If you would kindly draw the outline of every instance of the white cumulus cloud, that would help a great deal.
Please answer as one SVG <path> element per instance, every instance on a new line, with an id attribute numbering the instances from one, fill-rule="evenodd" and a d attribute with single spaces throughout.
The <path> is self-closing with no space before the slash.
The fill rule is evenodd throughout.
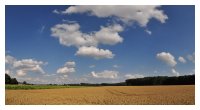
<path id="1" fill-rule="evenodd" d="M 172 70 L 171 70 L 173 74 L 173 75 L 178 76 L 180 76 L 180 74 L 181 73 L 177 72 L 173 67 Z"/>
<path id="2" fill-rule="evenodd" d="M 123 31 L 126 25 L 122 26 L 118 24 L 115 23 L 111 25 L 107 26 L 101 26 L 100 30 L 86 33 L 83 33 L 80 29 L 80 25 L 76 22 L 66 22 L 68 23 L 58 24 L 56 25 L 51 28 L 52 36 L 59 39 L 60 44 L 67 46 L 74 46 L 78 48 L 77 54 L 78 52 L 84 48 L 84 50 L 87 46 L 88 51 L 92 46 L 93 50 L 100 51 L 97 53 L 108 53 L 111 55 L 104 57 L 96 57 L 97 54 L 91 53 L 93 54 L 80 54 L 78 55 L 88 56 L 92 57 L 96 59 L 101 58 L 112 58 L 113 56 L 112 52 L 110 50 L 104 49 L 99 49 L 98 47 L 100 44 L 105 45 L 115 45 L 123 42 L 123 37 L 121 37 L 119 33 Z M 126 24 L 133 23 L 139 24 L 139 26 L 144 27 L 146 27 L 149 21 L 153 18 L 163 23 L 168 19 L 168 17 L 159 6 L 150 5 L 128 6 L 119 6 L 107 5 L 103 6 L 99 5 L 95 6 L 82 5 L 80 6 L 71 6 L 66 9 L 67 10 L 61 11 L 55 10 L 52 12 L 59 14 L 67 14 L 80 13 L 84 13 L 88 14 L 92 16 L 96 16 L 100 18 L 116 18 L 118 22 L 120 20 Z M 152 33 L 150 30 L 146 29 L 145 32 L 147 32 L 150 36 Z"/>
<path id="3" fill-rule="evenodd" d="M 65 67 L 61 67 L 63 68 L 59 68 L 57 71 L 58 74 L 66 74 L 75 72 L 75 69 L 73 68 Z"/>
<path id="4" fill-rule="evenodd" d="M 88 33 L 82 33 L 80 30 L 80 25 L 77 23 L 73 23 L 71 24 L 58 24 L 51 28 L 52 34 L 52 36 L 58 38 L 60 43 L 61 44 L 67 46 L 74 46 L 78 48 L 78 50 L 76 53 L 77 55 L 88 56 L 92 57 L 96 59 L 107 58 L 113 58 L 114 56 L 110 50 L 106 49 L 99 49 L 98 46 L 99 44 L 108 45 L 115 45 L 115 44 L 123 42 L 123 38 L 118 33 L 123 31 L 123 27 L 121 25 L 117 24 L 112 25 L 105 27 L 101 26 L 101 28 L 99 31 Z M 89 53 L 85 53 L 85 51 L 89 51 Z"/>
<path id="5" fill-rule="evenodd" d="M 42 65 L 44 65 L 47 63 L 40 61 L 39 61 L 32 59 L 24 59 L 18 60 L 15 58 L 9 55 L 6 55 L 6 59 L 5 60 L 6 64 L 9 64 L 10 65 L 12 69 L 16 70 L 16 74 L 19 76 L 24 76 L 28 73 L 30 72 L 35 73 L 39 73 L 43 74 L 45 73 L 42 67 Z"/>
<path id="6" fill-rule="evenodd" d="M 91 6 L 93 5 L 87 6 L 89 5 L 82 5 L 78 6 L 71 6 L 65 10 L 60 12 L 63 14 L 67 14 L 80 13 L 88 13 L 89 15 L 96 16 L 100 18 L 115 17 L 116 17 L 125 23 L 130 23 L 135 22 L 139 24 L 140 26 L 145 27 L 152 18 L 153 18 L 161 22 L 161 23 L 165 23 L 165 22 L 168 18 L 169 17 L 165 14 L 164 14 L 163 10 L 159 9 L 160 7 L 161 6 L 149 5 L 139 5 L 135 6 L 131 5 L 129 6 L 125 5 L 127 6 L 108 5 L 100 6 L 102 5 Z"/>
<path id="7" fill-rule="evenodd" d="M 88 47 L 84 46 L 82 47 L 80 47 L 76 53 L 76 55 L 85 56 L 92 57 L 96 59 L 109 58 L 110 59 L 114 57 L 114 55 L 111 51 L 106 49 L 107 50 L 97 48 L 93 46 Z"/>
<path id="8" fill-rule="evenodd" d="M 179 56 L 178 60 L 182 63 L 186 63 L 186 60 L 183 58 L 185 57 Z"/>
<path id="9" fill-rule="evenodd" d="M 70 62 L 66 62 L 63 67 L 57 69 L 56 73 L 59 74 L 65 74 L 65 75 L 70 73 L 74 73 L 75 71 L 75 65 L 76 65 L 74 61 L 68 61 Z"/>
<path id="10" fill-rule="evenodd" d="M 99 72 L 97 73 L 93 71 L 91 72 L 91 76 L 94 78 L 103 78 L 108 79 L 106 78 L 110 79 L 114 79 L 118 77 L 119 72 L 117 71 L 103 70 L 105 71 Z"/>
<path id="11" fill-rule="evenodd" d="M 112 45 L 116 45 L 115 44 L 123 42 L 123 38 L 119 35 L 120 34 L 118 33 L 123 31 L 123 27 L 117 24 L 111 26 L 105 27 L 102 26 L 100 30 L 101 31 L 96 32 L 94 36 L 97 41 L 98 42 L 102 44 Z"/>
<path id="12" fill-rule="evenodd" d="M 80 29 L 80 25 L 78 23 L 74 23 L 72 24 L 58 24 L 51 28 L 52 34 L 50 34 L 54 37 L 58 38 L 60 43 L 61 44 L 67 46 L 74 46 L 78 47 L 83 46 L 96 46 L 97 44 L 96 40 L 91 36 L 87 34 L 83 33 L 78 29 Z"/>
<path id="13" fill-rule="evenodd" d="M 174 56 L 168 52 L 162 52 L 160 53 L 159 53 L 156 55 L 157 59 L 161 60 L 162 61 L 168 65 L 172 67 L 174 67 L 177 63 L 175 60 Z"/>
<path id="14" fill-rule="evenodd" d="M 72 23 L 70 24 L 58 24 L 51 28 L 52 33 L 51 35 L 59 39 L 60 44 L 67 46 L 74 46 L 78 47 L 85 46 L 98 46 L 98 44 L 101 44 L 114 45 L 123 41 L 123 38 L 118 33 L 123 31 L 123 27 L 117 24 L 116 24 L 106 27 L 101 26 L 101 28 L 99 31 L 88 33 L 82 33 L 80 30 L 80 25 L 77 23 Z"/>
<path id="15" fill-rule="evenodd" d="M 45 63 L 41 61 L 37 61 L 32 59 L 24 59 L 16 61 L 13 63 L 13 67 L 19 70 L 17 70 L 17 75 L 21 76 L 25 76 L 27 74 L 25 73 L 31 72 L 40 73 L 44 74 L 45 73 L 41 66 L 42 65 L 46 64 Z"/>
<path id="16" fill-rule="evenodd" d="M 25 76 L 26 75 L 26 71 L 22 70 L 17 70 L 16 72 L 17 76 Z"/>

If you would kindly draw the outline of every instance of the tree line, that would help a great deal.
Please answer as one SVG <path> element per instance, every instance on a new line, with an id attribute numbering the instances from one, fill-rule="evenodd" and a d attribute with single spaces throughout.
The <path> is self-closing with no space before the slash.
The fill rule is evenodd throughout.
<path id="1" fill-rule="evenodd" d="M 121 82 L 119 83 L 87 83 L 73 84 L 65 84 L 63 85 L 74 86 L 126 86 L 126 83 L 125 82 Z"/>
<path id="2" fill-rule="evenodd" d="M 7 74 L 5 74 L 5 84 L 18 84 L 18 82 L 16 78 L 12 78 Z"/>
<path id="3" fill-rule="evenodd" d="M 166 76 L 148 77 L 133 79 L 128 79 L 127 78 L 126 83 L 128 86 L 132 86 L 147 85 L 191 85 L 195 84 L 195 75 L 186 75 L 184 76 L 180 76 L 176 77 L 174 76 L 170 77 Z"/>
<path id="4" fill-rule="evenodd" d="M 179 77 L 171 76 L 173 77 L 163 76 L 147 77 L 142 78 L 128 79 L 124 81 L 126 82 L 112 83 L 101 83 L 97 84 L 91 83 L 87 83 L 71 84 L 64 84 L 64 86 L 136 86 L 153 85 L 194 85 L 195 83 L 195 75 L 187 75 L 183 76 L 177 76 Z M 20 84 L 18 83 L 22 84 L 31 85 L 25 81 L 23 82 L 18 82 L 16 78 L 12 78 L 7 74 L 5 74 L 5 84 Z M 57 84 L 48 84 L 51 85 L 59 85 Z"/>
<path id="5" fill-rule="evenodd" d="M 186 75 L 184 76 L 177 76 L 179 77 L 174 76 L 168 77 L 170 76 L 160 76 L 148 77 L 140 78 L 128 79 L 124 81 L 126 82 L 114 83 L 102 83 L 98 84 L 88 83 L 72 84 L 65 84 L 63 85 L 74 86 L 137 86 L 154 85 L 194 85 L 195 83 L 195 75 Z"/>

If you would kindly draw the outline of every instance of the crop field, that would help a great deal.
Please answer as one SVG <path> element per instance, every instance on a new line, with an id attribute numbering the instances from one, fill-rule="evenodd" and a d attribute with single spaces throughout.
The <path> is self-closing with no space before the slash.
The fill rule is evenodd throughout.
<path id="1" fill-rule="evenodd" d="M 66 105 L 101 105 L 150 105 L 148 104 L 164 105 L 168 104 L 173 105 L 180 105 L 184 104 L 191 105 L 195 104 L 195 86 L 193 85 L 182 85 L 178 86 L 174 85 L 176 86 L 115 86 L 93 87 L 88 87 L 64 88 L 44 89 L 22 90 L 12 90 L 6 89 L 5 92 L 5 101 L 6 105 L 45 105 L 45 104 L 50 105 L 61 105 L 59 104 Z"/>

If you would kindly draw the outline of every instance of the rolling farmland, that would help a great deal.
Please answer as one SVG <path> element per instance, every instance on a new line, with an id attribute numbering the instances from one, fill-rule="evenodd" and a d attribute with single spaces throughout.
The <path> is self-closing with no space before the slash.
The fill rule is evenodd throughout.
<path id="1" fill-rule="evenodd" d="M 187 104 L 192 105 L 190 104 L 195 104 L 195 86 L 193 85 L 180 85 L 176 86 L 177 85 L 173 86 L 111 86 L 97 87 L 65 88 L 44 89 L 22 90 L 10 90 L 6 89 L 5 91 L 6 95 L 5 103 L 8 105 L 27 105 L 31 104 L 42 105 L 46 104 L 49 105 L 61 105 L 59 104 L 68 105 L 75 105 L 73 104 L 80 105 L 86 104 L 89 105 L 138 105 L 136 104 L 143 105 L 155 104 L 159 105 L 166 104 L 174 105 Z"/>

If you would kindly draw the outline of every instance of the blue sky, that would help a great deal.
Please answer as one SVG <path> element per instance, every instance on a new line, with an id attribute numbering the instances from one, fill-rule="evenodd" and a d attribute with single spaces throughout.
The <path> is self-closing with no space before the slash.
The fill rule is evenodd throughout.
<path id="1" fill-rule="evenodd" d="M 128 78 L 133 78 L 149 76 L 173 76 L 194 74 L 194 68 L 195 37 L 194 6 L 129 6 L 44 6 L 6 6 L 6 72 L 15 77 L 21 81 L 27 80 L 25 81 L 32 83 L 72 83 L 87 82 L 91 83 L 110 82 L 118 82 L 123 81 Z"/>

